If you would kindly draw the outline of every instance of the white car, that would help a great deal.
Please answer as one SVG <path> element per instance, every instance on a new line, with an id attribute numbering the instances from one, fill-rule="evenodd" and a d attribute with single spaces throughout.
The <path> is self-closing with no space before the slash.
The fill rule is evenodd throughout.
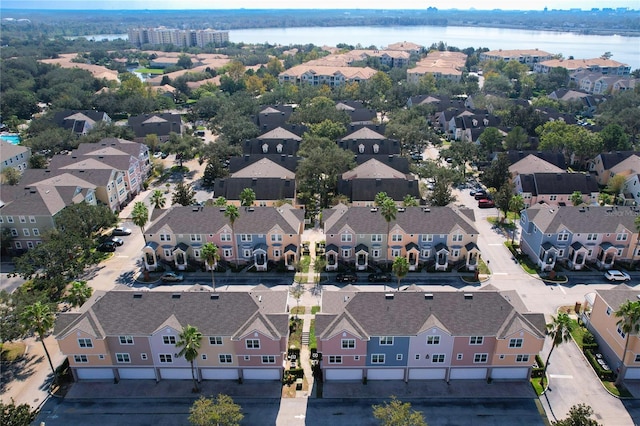
<path id="1" fill-rule="evenodd" d="M 616 270 L 609 270 L 604 273 L 605 278 L 609 281 L 626 281 L 624 282 L 630 281 L 631 277 L 625 272 L 620 271 Z"/>

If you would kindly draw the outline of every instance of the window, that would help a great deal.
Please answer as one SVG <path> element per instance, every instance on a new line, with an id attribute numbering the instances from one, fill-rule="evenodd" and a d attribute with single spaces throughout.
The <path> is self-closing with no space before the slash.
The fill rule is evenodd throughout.
<path id="1" fill-rule="evenodd" d="M 131 362 L 129 353 L 116 353 L 116 359 L 117 363 L 129 363 Z"/>
<path id="2" fill-rule="evenodd" d="M 202 238 L 200 234 L 191 234 L 190 237 L 190 241 L 193 242 L 201 242 L 202 240 Z"/>
<path id="3" fill-rule="evenodd" d="M 229 258 L 233 256 L 233 250 L 228 248 L 224 248 L 226 249 L 223 249 L 223 257 L 228 258 Z"/>
<path id="4" fill-rule="evenodd" d="M 559 249 L 558 252 L 557 256 L 559 257 L 563 257 L 564 255 L 564 249 Z"/>
<path id="5" fill-rule="evenodd" d="M 250 234 L 241 234 L 240 237 L 240 241 L 243 242 L 252 242 L 252 235 Z"/>
<path id="6" fill-rule="evenodd" d="M 258 339 L 247 339 L 246 342 L 246 348 L 249 349 L 260 349 L 260 340 Z"/>
<path id="7" fill-rule="evenodd" d="M 558 241 L 568 241 L 569 234 L 567 233 L 562 233 L 558 234 Z"/>
<path id="8" fill-rule="evenodd" d="M 509 348 L 521 348 L 523 344 L 523 339 L 521 338 L 514 338 L 509 340 Z"/>
<path id="9" fill-rule="evenodd" d="M 620 326 L 618 326 L 617 329 L 617 333 L 624 339 L 626 337 L 626 333 L 622 330 Z"/>
<path id="10" fill-rule="evenodd" d="M 88 338 L 79 338 L 78 341 L 79 347 L 84 348 L 93 348 L 92 340 Z"/>
<path id="11" fill-rule="evenodd" d="M 172 250 L 170 249 L 165 249 L 163 250 L 164 254 L 165 259 L 166 258 L 170 258 L 172 255 Z"/>
<path id="12" fill-rule="evenodd" d="M 36 223 L 36 221 L 35 216 L 29 216 L 29 222 L 32 223 Z"/>
<path id="13" fill-rule="evenodd" d="M 193 250 L 194 256 L 195 258 L 199 259 L 201 256 L 201 251 L 199 249 L 195 249 Z"/>
<path id="14" fill-rule="evenodd" d="M 432 357 L 432 363 L 444 363 L 445 361 L 445 354 L 433 354 Z"/>
<path id="15" fill-rule="evenodd" d="M 163 343 L 166 345 L 175 345 L 176 343 L 176 337 L 174 336 L 163 336 Z"/>
<path id="16" fill-rule="evenodd" d="M 27 241 L 27 248 L 29 249 L 33 249 L 34 247 L 34 245 L 32 241 Z"/>
<path id="17" fill-rule="evenodd" d="M 459 256 L 460 252 L 460 250 L 458 249 L 452 249 L 451 251 L 451 255 L 453 258 L 457 258 Z"/>
<path id="18" fill-rule="evenodd" d="M 355 347 L 355 339 L 342 339 L 341 341 L 341 345 L 342 349 L 354 349 Z"/>
<path id="19" fill-rule="evenodd" d="M 270 238 L 271 238 L 271 242 L 282 242 L 282 234 L 272 234 Z"/>
<path id="20" fill-rule="evenodd" d="M 24 236 L 30 236 L 30 232 L 28 228 L 23 228 L 23 232 Z"/>
<path id="21" fill-rule="evenodd" d="M 373 249 L 372 252 L 372 257 L 375 258 L 379 258 L 380 256 L 380 250 L 378 249 Z M 640 252 L 640 247 L 639 250 Z"/>
<path id="22" fill-rule="evenodd" d="M 522 362 L 524 363 L 529 362 L 529 355 L 527 354 L 520 354 L 516 356 L 516 362 Z"/>
<path id="23" fill-rule="evenodd" d="M 461 242 L 463 239 L 463 235 L 461 234 L 454 234 L 452 237 L 452 241 L 455 242 Z"/>
<path id="24" fill-rule="evenodd" d="M 502 360 L 506 357 L 505 356 L 504 354 L 500 354 L 499 357 L 500 360 Z"/>
<path id="25" fill-rule="evenodd" d="M 243 249 L 243 257 L 247 258 L 252 256 L 252 249 Z"/>
<path id="26" fill-rule="evenodd" d="M 13 216 L 7 216 L 7 223 L 14 223 L 14 221 Z"/>
<path id="27" fill-rule="evenodd" d="M 385 337 L 380 337 L 380 345 L 393 345 L 394 343 L 394 338 L 391 336 L 383 336 Z"/>
<path id="28" fill-rule="evenodd" d="M 463 353 L 458 353 L 456 358 L 458 361 L 463 360 Z"/>
<path id="29" fill-rule="evenodd" d="M 597 234 L 593 233 L 589 233 L 587 236 L 587 241 L 593 241 L 597 240 Z"/>
<path id="30" fill-rule="evenodd" d="M 640 354 L 639 354 L 635 355 L 634 363 L 635 362 L 637 363 L 640 362 Z"/>
<path id="31" fill-rule="evenodd" d="M 550 195 L 550 201 L 554 201 L 557 200 L 557 195 Z"/>
<path id="32" fill-rule="evenodd" d="M 403 235 L 401 234 L 393 234 L 392 237 L 392 241 L 395 242 L 401 242 L 403 239 Z"/>
<path id="33" fill-rule="evenodd" d="M 341 242 L 351 242 L 352 240 L 352 235 L 350 234 L 341 234 Z"/>
<path id="34" fill-rule="evenodd" d="M 17 237 L 19 236 L 17 229 L 13 228 L 11 228 L 11 232 L 12 236 Z"/>
<path id="35" fill-rule="evenodd" d="M 222 345 L 222 337 L 220 336 L 211 336 L 210 338 L 209 336 L 209 341 L 210 345 Z"/>
<path id="36" fill-rule="evenodd" d="M 382 235 L 380 234 L 372 234 L 371 237 L 371 241 L 374 242 L 381 242 L 382 240 Z"/>
<path id="37" fill-rule="evenodd" d="M 207 360 L 207 354 L 202 354 L 201 356 L 202 360 Z"/>
<path id="38" fill-rule="evenodd" d="M 471 336 L 469 342 L 470 345 L 482 345 L 483 343 L 483 336 Z"/>
<path id="39" fill-rule="evenodd" d="M 351 255 L 351 250 L 349 249 L 343 249 L 341 250 L 342 254 L 342 257 L 345 258 L 349 258 Z"/>
<path id="40" fill-rule="evenodd" d="M 266 356 L 262 356 L 262 363 L 265 364 L 275 364 L 275 356 L 273 355 L 264 355 Z"/>
<path id="41" fill-rule="evenodd" d="M 403 354 L 397 354 L 396 356 L 396 360 L 398 361 L 402 361 L 403 357 Z"/>
<path id="42" fill-rule="evenodd" d="M 628 234 L 626 233 L 618 233 L 616 237 L 616 241 L 626 241 L 628 237 Z"/>
<path id="43" fill-rule="evenodd" d="M 88 359 L 87 355 L 74 355 L 74 362 L 77 363 L 88 363 Z"/>
<path id="44" fill-rule="evenodd" d="M 374 364 L 384 364 L 385 362 L 385 354 L 372 354 L 371 357 L 371 363 Z"/>
<path id="45" fill-rule="evenodd" d="M 415 354 L 415 359 L 418 360 L 420 359 L 420 354 Z"/>
<path id="46" fill-rule="evenodd" d="M 251 356 L 247 355 L 244 356 L 244 361 L 250 361 Z"/>
<path id="47" fill-rule="evenodd" d="M 422 235 L 421 237 L 421 241 L 424 242 L 433 242 L 433 236 L 432 234 L 428 234 L 426 235 Z"/>
<path id="48" fill-rule="evenodd" d="M 145 353 L 141 353 L 141 360 L 147 360 L 148 358 L 147 354 Z"/>
<path id="49" fill-rule="evenodd" d="M 430 250 L 426 249 L 422 249 L 424 250 L 421 250 L 421 257 L 425 258 L 429 258 L 430 256 Z"/>
<path id="50" fill-rule="evenodd" d="M 170 354 L 159 354 L 159 362 L 162 363 L 172 363 L 172 355 Z"/>
<path id="51" fill-rule="evenodd" d="M 440 341 L 440 336 L 427 336 L 427 339 L 426 344 L 429 345 L 439 345 Z"/>
<path id="52" fill-rule="evenodd" d="M 39 230 L 38 228 L 34 228 L 33 227 L 32 232 L 34 236 L 39 236 L 40 234 L 39 235 Z"/>
<path id="53" fill-rule="evenodd" d="M 342 364 L 342 356 L 336 355 L 330 355 L 329 358 L 329 364 Z"/>
<path id="54" fill-rule="evenodd" d="M 474 355 L 474 363 L 486 363 L 488 359 L 488 354 L 486 353 L 477 353 L 475 354 Z"/>
<path id="55" fill-rule="evenodd" d="M 607 307 L 606 314 L 608 316 L 610 316 L 612 312 L 612 308 L 611 307 Z"/>
<path id="56" fill-rule="evenodd" d="M 133 337 L 131 336 L 119 336 L 119 340 L 121 345 L 133 345 L 134 343 Z"/>
<path id="57" fill-rule="evenodd" d="M 26 223 L 26 217 L 24 216 L 19 216 L 19 222 L 22 223 Z"/>
<path id="58" fill-rule="evenodd" d="M 219 362 L 222 364 L 230 364 L 233 362 L 231 354 L 219 354 Z"/>
<path id="59" fill-rule="evenodd" d="M 399 249 L 392 249 L 391 252 L 391 254 L 393 258 L 402 256 L 401 255 L 401 250 Z"/>
<path id="60" fill-rule="evenodd" d="M 105 355 L 103 354 L 99 354 L 98 357 L 100 360 L 104 360 L 105 359 Z"/>
<path id="61" fill-rule="evenodd" d="M 220 238 L 222 242 L 230 242 L 231 240 L 231 234 L 226 233 L 222 233 L 224 234 L 221 234 Z"/>

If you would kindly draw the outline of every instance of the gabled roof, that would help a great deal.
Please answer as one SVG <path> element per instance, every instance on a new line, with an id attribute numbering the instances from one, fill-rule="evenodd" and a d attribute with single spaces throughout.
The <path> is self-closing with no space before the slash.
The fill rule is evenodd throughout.
<path id="1" fill-rule="evenodd" d="M 267 132 L 257 137 L 257 139 L 261 140 L 268 139 L 274 139 L 285 140 L 289 139 L 292 140 L 301 141 L 302 139 L 301 137 L 281 127 L 277 127 L 277 128 Z"/>
<path id="2" fill-rule="evenodd" d="M 231 178 L 249 177 L 252 178 L 270 178 L 291 179 L 295 179 L 295 173 L 275 163 L 269 159 L 263 158 L 236 172 L 231 175 Z"/>
<path id="3" fill-rule="evenodd" d="M 590 194 L 599 191 L 598 185 L 595 179 L 590 174 L 574 173 L 534 173 L 533 178 L 535 182 L 536 190 L 536 195 L 551 194 L 571 194 L 576 191 L 579 191 L 583 194 Z"/>
<path id="4" fill-rule="evenodd" d="M 349 140 L 358 140 L 362 139 L 367 140 L 384 140 L 388 139 L 383 135 L 367 127 L 363 127 L 349 134 L 341 139 L 342 141 Z"/>
<path id="5" fill-rule="evenodd" d="M 244 154 L 246 155 L 233 157 L 230 159 L 229 170 L 230 173 L 234 173 L 241 170 L 250 165 L 263 159 L 268 159 L 274 163 L 294 173 L 301 158 L 293 155 L 275 154 Z"/>
<path id="6" fill-rule="evenodd" d="M 632 301 L 636 301 L 640 299 L 640 291 L 639 291 L 624 284 L 622 284 L 611 289 L 605 289 L 595 290 L 598 295 L 603 299 L 605 303 L 613 309 L 616 310 L 624 303 L 629 300 Z"/>
<path id="7" fill-rule="evenodd" d="M 636 151 L 616 151 L 618 152 L 605 153 L 601 153 L 599 156 L 602 162 L 603 168 L 605 170 L 609 170 L 632 155 L 640 155 L 640 152 Z"/>
<path id="8" fill-rule="evenodd" d="M 509 166 L 509 172 L 514 176 L 518 174 L 527 174 L 543 172 L 546 173 L 565 173 L 565 170 L 532 154 L 531 154 Z"/>
<path id="9" fill-rule="evenodd" d="M 412 176 L 404 174 L 393 168 L 387 165 L 382 163 L 376 159 L 371 159 L 357 166 L 353 169 L 342 174 L 342 180 L 349 180 L 366 178 L 373 179 L 392 179 L 413 180 Z"/>
<path id="10" fill-rule="evenodd" d="M 561 169 L 566 170 L 566 162 L 563 154 L 561 153 L 549 151 L 537 151 L 525 150 L 523 151 L 511 150 L 507 152 L 507 156 L 510 164 L 514 164 L 530 155 L 532 155 L 545 161 Z"/>
<path id="11" fill-rule="evenodd" d="M 623 228 L 631 232 L 635 232 L 634 220 L 640 212 L 637 207 L 627 206 L 618 206 L 612 207 L 602 206 L 578 206 L 550 207 L 546 205 L 537 204 L 526 210 L 529 221 L 533 223 L 544 233 L 556 233 L 566 229 L 574 233 L 615 233 Z"/>
<path id="12" fill-rule="evenodd" d="M 6 159 L 14 157 L 18 155 L 26 153 L 32 150 L 31 148 L 20 145 L 15 145 L 8 142 L 0 138 L 0 161 L 4 161 Z"/>

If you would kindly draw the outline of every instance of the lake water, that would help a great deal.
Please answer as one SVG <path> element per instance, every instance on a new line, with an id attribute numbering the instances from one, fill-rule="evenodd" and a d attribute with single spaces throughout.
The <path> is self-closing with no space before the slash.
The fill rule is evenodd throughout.
<path id="1" fill-rule="evenodd" d="M 564 32 L 535 31 L 514 29 L 472 27 L 403 26 L 382 27 L 364 26 L 366 27 L 330 27 L 276 28 L 229 30 L 229 37 L 232 42 L 281 44 L 279 45 L 307 44 L 335 46 L 341 42 L 352 45 L 361 44 L 364 48 L 374 44 L 379 49 L 395 42 L 408 41 L 426 46 L 443 41 L 448 45 L 460 48 L 473 47 L 486 47 L 492 50 L 503 49 L 529 49 L 536 48 L 554 54 L 562 53 L 565 58 L 572 56 L 579 59 L 598 57 L 607 51 L 612 53 L 612 59 L 630 65 L 632 69 L 640 68 L 640 37 L 586 35 Z M 85 37 L 98 40 L 122 38 L 127 39 L 127 34 L 95 35 Z"/>

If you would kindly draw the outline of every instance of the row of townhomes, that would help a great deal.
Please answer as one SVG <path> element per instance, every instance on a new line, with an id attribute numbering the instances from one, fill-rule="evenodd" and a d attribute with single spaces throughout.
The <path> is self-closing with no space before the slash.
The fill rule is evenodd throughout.
<path id="1" fill-rule="evenodd" d="M 55 227 L 56 215 L 68 205 L 84 202 L 92 205 L 101 204 L 108 206 L 114 212 L 119 211 L 139 193 L 150 169 L 148 147 L 143 144 L 116 138 L 106 138 L 97 143 L 82 144 L 76 149 L 67 154 L 53 156 L 47 169 L 24 169 L 19 185 L 2 185 L 2 209 L 0 217 L 0 228 L 9 230 L 13 238 L 8 249 L 12 253 L 17 254 L 33 247 L 41 242 L 41 235 L 48 229 Z"/>

